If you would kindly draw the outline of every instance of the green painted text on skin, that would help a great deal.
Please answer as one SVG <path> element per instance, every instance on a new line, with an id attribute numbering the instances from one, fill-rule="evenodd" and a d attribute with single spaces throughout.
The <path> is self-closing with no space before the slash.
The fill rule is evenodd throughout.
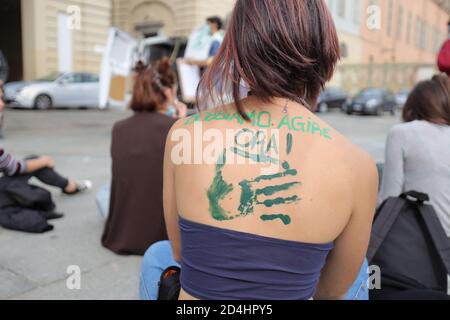
<path id="1" fill-rule="evenodd" d="M 274 122 L 270 113 L 266 111 L 258 111 L 260 112 L 254 111 L 246 113 L 252 126 L 254 127 L 266 129 L 274 127 L 278 129 L 285 128 L 289 130 L 289 131 L 300 132 L 313 135 L 318 135 L 328 140 L 332 140 L 332 136 L 330 134 L 330 128 L 320 126 L 320 125 L 309 117 L 306 119 L 301 116 L 297 116 L 291 117 L 288 113 L 277 123 Z M 246 122 L 238 112 L 226 112 L 222 111 L 220 112 L 206 112 L 202 119 L 201 114 L 196 114 L 188 118 L 184 121 L 185 126 L 201 121 L 207 122 L 222 121 L 226 121 L 231 122 L 235 121 L 241 125 L 242 125 Z"/>
<path id="2" fill-rule="evenodd" d="M 255 154 L 250 153 L 247 151 L 242 150 L 235 147 L 230 149 L 232 150 L 231 151 L 237 155 L 238 155 L 247 159 L 260 163 L 265 163 L 278 164 L 278 160 L 271 157 L 267 155 L 261 153 Z"/>
<path id="3" fill-rule="evenodd" d="M 234 139 L 235 147 L 231 147 L 230 151 L 241 157 L 260 163 L 268 163 L 276 165 L 279 164 L 279 160 L 269 155 L 270 151 L 277 156 L 279 155 L 279 151 L 275 135 L 271 136 L 268 142 L 266 141 L 267 139 L 265 132 L 263 131 L 244 128 L 238 132 L 236 134 Z M 257 149 L 256 152 L 251 153 L 249 149 Z M 245 137 L 250 138 L 245 141 Z"/>
<path id="4" fill-rule="evenodd" d="M 292 151 L 293 141 L 293 137 L 291 133 L 288 133 L 287 136 L 287 147 L 286 149 L 287 155 L 291 155 L 290 154 Z"/>

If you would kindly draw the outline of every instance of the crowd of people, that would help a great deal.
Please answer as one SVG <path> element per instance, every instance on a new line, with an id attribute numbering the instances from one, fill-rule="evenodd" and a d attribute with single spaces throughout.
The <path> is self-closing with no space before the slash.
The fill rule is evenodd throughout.
<path id="1" fill-rule="evenodd" d="M 403 122 L 390 130 L 386 145 L 386 157 L 380 186 L 377 168 L 371 156 L 353 144 L 312 112 L 321 90 L 332 77 L 340 54 L 340 46 L 332 18 L 324 1 L 299 1 L 237 0 L 225 34 L 222 30 L 223 22 L 217 17 L 207 18 L 213 38 L 208 60 L 200 61 L 188 59 L 183 61 L 206 69 L 198 89 L 199 114 L 186 120 L 187 107 L 177 99 L 177 77 L 167 57 L 148 65 L 138 61 L 134 70 L 132 99 L 130 105 L 133 115 L 113 125 L 111 146 L 112 175 L 109 211 L 101 241 L 104 246 L 118 254 L 143 256 L 140 292 L 141 299 L 219 300 L 226 299 L 266 300 L 351 299 L 368 299 L 367 255 L 377 206 L 381 212 L 386 201 L 411 191 L 427 194 L 450 244 L 450 81 L 447 75 L 439 74 L 416 85 L 403 108 Z M 46 156 L 17 160 L 0 148 L 0 170 L 6 174 L 0 180 L 0 203 L 2 181 L 27 181 L 32 175 L 70 195 L 86 190 L 87 185 L 61 176 L 55 171 L 53 159 Z M 226 147 L 217 155 L 217 163 L 175 163 L 171 157 L 177 149 L 175 137 L 181 130 L 194 140 L 194 123 L 201 123 L 203 128 L 224 136 L 229 129 L 236 133 L 230 148 Z M 288 118 L 305 120 L 327 130 L 327 135 L 315 134 L 313 129 L 294 130 L 290 124 L 282 125 Z M 239 142 L 243 133 L 259 137 L 263 129 L 276 130 L 279 141 Z M 175 277 L 176 294 L 168 297 L 161 294 L 162 279 Z M 202 100 L 217 102 L 218 107 L 205 111 L 202 107 Z M 436 288 L 413 287 L 422 292 L 416 296 L 424 298 Z M 448 73 L 445 54 L 441 53 L 438 61 L 442 71 Z M 279 171 L 267 174 L 262 172 L 267 164 L 277 164 Z M 232 104 L 220 105 L 220 97 L 229 93 L 233 98 Z M 271 123 L 265 127 L 255 120 L 268 115 Z M 252 153 L 256 149 L 274 152 L 276 157 Z M 252 159 L 240 164 L 232 164 L 231 157 Z M 242 94 L 242 83 L 248 88 L 248 94 Z"/>

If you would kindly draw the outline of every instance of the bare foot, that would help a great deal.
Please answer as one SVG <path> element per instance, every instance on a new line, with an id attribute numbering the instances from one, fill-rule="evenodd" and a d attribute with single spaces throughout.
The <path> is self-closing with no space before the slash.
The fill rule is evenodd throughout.
<path id="1" fill-rule="evenodd" d="M 65 193 L 74 193 L 77 189 L 77 183 L 73 180 L 69 180 L 69 182 L 65 189 L 64 190 Z"/>

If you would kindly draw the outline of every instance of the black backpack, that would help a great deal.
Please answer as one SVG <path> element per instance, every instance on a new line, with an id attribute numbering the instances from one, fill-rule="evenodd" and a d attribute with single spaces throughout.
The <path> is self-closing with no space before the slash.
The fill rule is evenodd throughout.
<path id="1" fill-rule="evenodd" d="M 181 287 L 180 284 L 180 277 L 181 269 L 175 266 L 171 266 L 164 270 L 160 277 L 158 295 L 158 300 L 178 300 Z"/>
<path id="2" fill-rule="evenodd" d="M 379 266 L 381 270 L 381 290 L 370 290 L 370 299 L 447 299 L 448 274 L 450 274 L 450 240 L 447 236 L 432 206 L 424 203 L 429 200 L 428 195 L 412 191 L 404 194 L 397 198 L 389 198 L 381 205 L 376 214 L 367 256 L 370 264 Z"/>

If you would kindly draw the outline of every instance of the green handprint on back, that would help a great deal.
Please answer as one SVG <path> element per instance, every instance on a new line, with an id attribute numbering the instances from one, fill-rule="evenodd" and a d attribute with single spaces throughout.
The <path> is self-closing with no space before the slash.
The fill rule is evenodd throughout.
<path id="1" fill-rule="evenodd" d="M 260 195 L 268 197 L 275 196 L 281 192 L 289 190 L 297 186 L 301 185 L 301 182 L 296 181 L 273 185 L 260 188 L 254 188 L 255 184 L 266 181 L 270 181 L 287 177 L 294 177 L 298 175 L 297 169 L 291 169 L 288 162 L 282 163 L 283 172 L 270 175 L 261 175 L 252 180 L 242 180 L 239 184 L 241 190 L 240 203 L 238 208 L 239 214 L 233 215 L 225 211 L 220 202 L 229 194 L 234 190 L 233 185 L 226 182 L 223 177 L 223 169 L 225 165 L 226 155 L 224 150 L 224 154 L 220 157 L 216 167 L 216 173 L 212 183 L 207 193 L 209 201 L 209 210 L 213 218 L 219 221 L 224 221 L 247 216 L 254 213 L 255 206 L 260 205 L 269 208 L 279 205 L 296 203 L 301 200 L 299 196 L 295 195 L 287 197 L 277 197 L 264 200 L 259 199 Z M 271 221 L 279 219 L 286 225 L 291 224 L 291 219 L 289 215 L 283 214 L 264 214 L 259 218 L 264 221 Z"/>

